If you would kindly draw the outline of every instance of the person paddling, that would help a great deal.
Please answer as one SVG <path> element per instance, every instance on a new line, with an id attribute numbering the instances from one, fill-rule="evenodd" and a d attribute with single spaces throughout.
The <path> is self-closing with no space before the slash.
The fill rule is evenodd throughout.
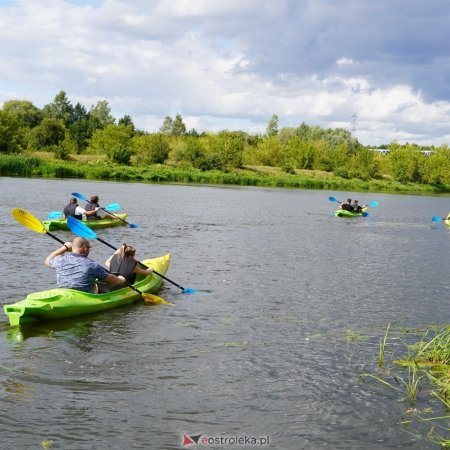
<path id="1" fill-rule="evenodd" d="M 49 254 L 45 260 L 45 265 L 56 270 L 57 282 L 57 286 L 61 288 L 67 288 L 97 294 L 98 292 L 97 279 L 112 286 L 125 284 L 125 279 L 122 275 L 117 276 L 107 271 L 99 264 L 88 257 L 91 248 L 90 243 L 86 238 L 80 237 L 75 237 L 72 242 L 67 242 L 61 247 Z"/>
<path id="2" fill-rule="evenodd" d="M 70 216 L 74 217 L 79 220 L 83 220 L 83 213 L 87 217 L 91 216 L 97 213 L 97 211 L 101 208 L 97 207 L 92 210 L 88 210 L 84 209 L 78 205 L 77 198 L 75 197 L 71 197 L 69 203 L 64 207 L 63 211 L 65 218 Z"/>
<path id="3" fill-rule="evenodd" d="M 94 194 L 86 204 L 85 209 L 87 211 L 98 211 L 102 209 L 99 204 L 99 196 Z M 102 215 L 102 216 L 97 212 L 94 213 L 94 214 L 86 216 L 87 220 L 99 220 L 105 218 L 111 219 L 113 220 L 118 218 L 114 216 L 107 213 Z"/>
<path id="4" fill-rule="evenodd" d="M 153 273 L 153 268 L 144 269 L 140 267 L 135 259 L 134 259 L 136 251 L 134 247 L 126 244 L 122 244 L 105 262 L 105 266 L 113 273 L 124 276 L 127 282 L 131 284 L 135 283 L 136 274 L 140 274 L 147 276 Z"/>
<path id="5" fill-rule="evenodd" d="M 351 198 L 348 198 L 347 201 L 340 204 L 339 209 L 341 209 L 347 211 L 353 211 L 352 201 Z"/>

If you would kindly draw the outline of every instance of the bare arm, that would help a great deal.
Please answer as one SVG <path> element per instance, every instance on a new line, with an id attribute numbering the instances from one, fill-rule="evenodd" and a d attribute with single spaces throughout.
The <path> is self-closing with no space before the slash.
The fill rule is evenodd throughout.
<path id="1" fill-rule="evenodd" d="M 57 256 L 60 256 L 66 252 L 72 250 L 72 243 L 70 242 L 66 242 L 65 244 L 56 250 L 51 253 L 51 254 L 47 256 L 44 263 L 47 267 L 51 267 L 50 262 L 50 260 Z"/>
<path id="2" fill-rule="evenodd" d="M 102 281 L 104 281 L 111 285 L 120 285 L 126 283 L 126 279 L 121 275 L 117 276 L 113 274 L 108 274 L 108 276 Z"/>
<path id="3" fill-rule="evenodd" d="M 134 273 L 145 275 L 149 275 L 153 273 L 153 268 L 150 267 L 147 269 L 140 268 L 138 264 L 135 266 Z"/>
<path id="4" fill-rule="evenodd" d="M 107 269 L 110 270 L 110 266 L 112 258 L 115 254 L 119 254 L 120 253 L 120 249 L 118 249 L 104 262 L 106 263 L 104 263 Z"/>
<path id="5" fill-rule="evenodd" d="M 98 207 L 93 210 L 89 211 L 84 210 L 84 214 L 87 216 L 93 215 L 101 209 Z"/>

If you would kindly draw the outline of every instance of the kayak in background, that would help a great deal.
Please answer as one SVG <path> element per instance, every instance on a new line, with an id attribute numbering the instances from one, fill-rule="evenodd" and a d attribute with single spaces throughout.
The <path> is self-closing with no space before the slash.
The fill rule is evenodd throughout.
<path id="1" fill-rule="evenodd" d="M 358 213 L 342 209 L 340 209 L 333 212 L 334 216 L 339 217 L 351 218 L 356 217 L 364 217 L 368 216 L 367 209 L 368 208 L 363 208 L 362 212 Z"/>
<path id="2" fill-rule="evenodd" d="M 93 229 L 99 229 L 112 227 L 119 226 L 124 226 L 128 224 L 125 221 L 127 214 L 125 213 L 119 213 L 114 215 L 118 218 L 109 218 L 107 217 L 100 219 L 83 221 L 83 223 Z M 66 218 L 60 218 L 58 219 L 53 219 L 45 220 L 42 222 L 44 226 L 47 231 L 62 230 L 69 230 Z"/>

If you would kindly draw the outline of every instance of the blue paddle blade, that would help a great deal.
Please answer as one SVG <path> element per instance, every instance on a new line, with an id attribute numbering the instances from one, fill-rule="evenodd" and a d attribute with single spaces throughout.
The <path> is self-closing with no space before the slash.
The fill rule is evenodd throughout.
<path id="1" fill-rule="evenodd" d="M 80 193 L 76 192 L 72 192 L 71 194 L 72 196 L 77 198 L 83 201 L 89 202 L 88 201 L 88 199 L 84 197 L 84 195 Z"/>
<path id="2" fill-rule="evenodd" d="M 328 197 L 329 202 L 330 201 L 339 203 L 339 202 L 335 197 L 329 196 L 331 197 Z"/>
<path id="3" fill-rule="evenodd" d="M 372 201 L 368 203 L 368 206 L 375 207 L 379 205 L 379 202 L 377 201 Z"/>
<path id="4" fill-rule="evenodd" d="M 182 292 L 184 294 L 194 294 L 200 291 L 190 288 L 184 288 Z"/>
<path id="5" fill-rule="evenodd" d="M 104 209 L 112 212 L 113 211 L 119 211 L 121 208 L 120 204 L 116 203 L 113 203 L 109 204 L 102 209 Z"/>
<path id="6" fill-rule="evenodd" d="M 68 217 L 67 222 L 67 224 L 71 231 L 75 234 L 82 237 L 89 239 L 96 239 L 97 237 L 96 233 L 90 228 L 81 221 L 73 217 Z"/>
<path id="7" fill-rule="evenodd" d="M 439 221 L 446 220 L 442 218 L 437 216 L 433 216 L 432 219 L 433 222 L 437 222 Z"/>
<path id="8" fill-rule="evenodd" d="M 58 219 L 64 217 L 63 213 L 58 211 L 53 211 L 49 213 L 47 217 L 49 219 Z"/>
<path id="9" fill-rule="evenodd" d="M 369 215 L 369 213 L 367 212 L 362 212 L 362 216 L 364 217 L 368 217 Z"/>

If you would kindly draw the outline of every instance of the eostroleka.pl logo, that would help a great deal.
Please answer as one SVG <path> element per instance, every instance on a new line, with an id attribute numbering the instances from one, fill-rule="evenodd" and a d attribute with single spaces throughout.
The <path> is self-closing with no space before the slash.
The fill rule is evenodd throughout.
<path id="1" fill-rule="evenodd" d="M 198 445 L 208 446 L 209 445 L 224 445 L 247 446 L 268 446 L 270 441 L 269 436 L 258 437 L 242 436 L 207 436 L 203 434 L 194 435 L 190 435 L 184 434 L 182 444 L 183 446 Z"/>

